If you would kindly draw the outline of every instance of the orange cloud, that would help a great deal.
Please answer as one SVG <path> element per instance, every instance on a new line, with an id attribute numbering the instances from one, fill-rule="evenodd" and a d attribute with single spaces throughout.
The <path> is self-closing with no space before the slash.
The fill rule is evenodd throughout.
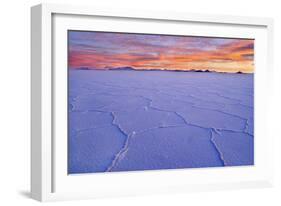
<path id="1" fill-rule="evenodd" d="M 69 64 L 70 68 L 87 67 L 101 69 L 112 67 L 132 66 L 137 69 L 154 69 L 179 70 L 204 69 L 227 72 L 235 72 L 240 71 L 250 73 L 254 72 L 254 40 L 242 39 L 202 38 L 204 37 L 185 37 L 158 35 L 147 35 L 103 33 L 98 33 L 98 39 L 96 39 L 89 34 L 87 41 L 83 39 L 83 33 L 79 36 L 81 40 L 70 44 L 69 53 Z"/>

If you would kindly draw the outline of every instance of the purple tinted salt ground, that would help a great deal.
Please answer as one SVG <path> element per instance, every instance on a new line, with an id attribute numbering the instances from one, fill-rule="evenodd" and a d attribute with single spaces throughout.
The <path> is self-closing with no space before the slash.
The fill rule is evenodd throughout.
<path id="1" fill-rule="evenodd" d="M 191 168 L 249 165 L 254 165 L 253 106 L 253 74 L 238 74 L 207 72 L 136 71 L 125 71 L 69 70 L 69 76 L 68 121 L 69 125 L 68 136 L 68 174 L 102 172 L 147 170 L 162 169 Z"/>

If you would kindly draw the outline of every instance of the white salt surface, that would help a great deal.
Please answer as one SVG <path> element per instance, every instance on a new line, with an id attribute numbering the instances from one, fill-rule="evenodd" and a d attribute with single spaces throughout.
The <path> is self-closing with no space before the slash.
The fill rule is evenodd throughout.
<path id="1" fill-rule="evenodd" d="M 160 71 L 123 71 L 69 70 L 69 135 L 68 140 L 69 174 L 112 171 L 125 171 L 159 169 L 193 168 L 204 167 L 254 165 L 253 108 L 253 74 L 233 74 L 209 72 L 182 72 Z"/>

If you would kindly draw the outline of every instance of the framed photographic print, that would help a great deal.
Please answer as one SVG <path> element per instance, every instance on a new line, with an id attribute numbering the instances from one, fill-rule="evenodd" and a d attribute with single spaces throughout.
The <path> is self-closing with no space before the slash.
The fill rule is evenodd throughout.
<path id="1" fill-rule="evenodd" d="M 32 7 L 32 110 L 31 193 L 33 198 L 42 201 L 86 198 L 165 192 L 188 191 L 269 186 L 272 184 L 272 139 L 267 128 L 267 115 L 266 111 L 270 104 L 269 91 L 272 74 L 272 20 L 267 18 L 202 15 L 179 13 L 153 13 L 141 11 L 128 11 L 48 4 Z"/>

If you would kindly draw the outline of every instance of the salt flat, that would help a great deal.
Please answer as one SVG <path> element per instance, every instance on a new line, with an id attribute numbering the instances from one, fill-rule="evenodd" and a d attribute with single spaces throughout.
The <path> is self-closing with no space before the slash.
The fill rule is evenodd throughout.
<path id="1" fill-rule="evenodd" d="M 107 71 L 87 70 L 69 70 L 69 127 L 68 170 L 69 174 L 81 173 L 162 169 L 190 168 L 249 165 L 254 165 L 253 102 L 253 74 L 238 74 L 207 72 L 146 71 L 137 71 L 111 70 Z"/>

